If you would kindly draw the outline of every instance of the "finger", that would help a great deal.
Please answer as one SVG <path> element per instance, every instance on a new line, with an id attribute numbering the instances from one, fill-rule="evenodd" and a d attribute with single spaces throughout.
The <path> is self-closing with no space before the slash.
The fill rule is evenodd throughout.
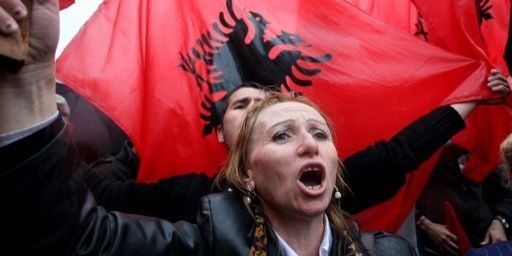
<path id="1" fill-rule="evenodd" d="M 501 74 L 501 70 L 496 68 L 494 68 L 491 70 L 491 74 L 495 75 L 496 74 Z"/>
<path id="2" fill-rule="evenodd" d="M 450 232 L 447 232 L 446 237 L 450 240 L 448 241 L 452 241 L 454 242 L 458 241 L 458 239 L 456 235 Z"/>
<path id="3" fill-rule="evenodd" d="M 489 239 L 490 241 L 489 236 L 487 233 L 484 239 L 480 244 L 481 245 L 485 245 L 489 244 Z"/>
<path id="4" fill-rule="evenodd" d="M 0 7 L 12 18 L 16 20 L 18 20 L 26 16 L 27 14 L 27 10 L 23 3 L 19 0 L 0 0 Z"/>
<path id="5" fill-rule="evenodd" d="M 501 86 L 508 88 L 509 88 L 508 84 L 505 82 L 498 80 L 490 82 L 486 85 L 490 88 Z"/>
<path id="6" fill-rule="evenodd" d="M 458 247 L 455 244 L 455 247 L 454 247 L 448 243 L 444 243 L 446 244 L 443 244 L 443 247 L 445 251 L 452 255 L 458 255 Z M 455 248 L 456 246 L 457 248 Z"/>
<path id="7" fill-rule="evenodd" d="M 488 82 L 495 81 L 503 81 L 501 82 L 507 83 L 507 79 L 501 74 L 496 74 L 498 75 L 492 75 L 488 77 Z"/>
<path id="8" fill-rule="evenodd" d="M 457 244 L 450 240 L 445 240 L 445 247 L 451 252 L 455 254 L 459 251 L 459 246 Z"/>
<path id="9" fill-rule="evenodd" d="M 510 92 L 510 88 L 507 86 L 502 85 L 498 85 L 496 86 L 490 88 L 490 89 L 492 92 L 499 93 L 506 95 L 508 95 Z"/>
<path id="10" fill-rule="evenodd" d="M 3 9 L 0 9 L 0 31 L 4 34 L 10 34 L 14 32 L 19 28 L 16 21 Z"/>

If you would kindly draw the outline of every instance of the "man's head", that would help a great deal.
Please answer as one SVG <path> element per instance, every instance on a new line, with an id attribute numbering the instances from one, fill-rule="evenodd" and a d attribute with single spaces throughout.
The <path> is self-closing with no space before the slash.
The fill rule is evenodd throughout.
<path id="1" fill-rule="evenodd" d="M 221 124 L 216 127 L 216 132 L 219 143 L 225 143 L 228 149 L 232 146 L 236 138 L 241 121 L 243 120 L 248 109 L 254 105 L 254 103 L 261 101 L 265 96 L 267 91 L 271 90 L 275 91 L 279 88 L 264 86 L 254 82 L 247 82 L 242 84 L 224 97 L 222 104 L 224 108 L 221 112 L 222 120 Z"/>

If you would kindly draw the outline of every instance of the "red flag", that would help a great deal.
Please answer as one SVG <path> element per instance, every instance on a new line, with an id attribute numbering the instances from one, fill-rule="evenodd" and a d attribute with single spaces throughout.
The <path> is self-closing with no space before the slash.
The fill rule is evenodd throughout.
<path id="1" fill-rule="evenodd" d="M 314 2 L 302 0 L 282 1 L 198 1 L 129 1 L 111 0 L 104 3 L 62 54 L 57 63 L 57 77 L 96 104 L 122 127 L 133 140 L 142 158 L 139 180 L 151 181 L 168 176 L 196 171 L 212 174 L 218 171 L 225 157 L 225 150 L 217 143 L 212 128 L 219 122 L 216 107 L 220 98 L 243 81 L 251 80 L 266 84 L 281 84 L 283 88 L 302 92 L 318 103 L 335 124 L 340 152 L 342 158 L 364 147 L 378 139 L 387 139 L 411 121 L 441 104 L 492 96 L 482 85 L 487 72 L 481 62 L 447 53 L 369 16 L 346 2 L 322 0 Z M 427 178 L 417 173 L 408 177 L 408 183 L 397 198 L 359 216 L 365 228 L 396 230 L 408 212 Z"/>
<path id="2" fill-rule="evenodd" d="M 410 0 L 390 0 L 386 1 L 370 0 L 346 0 L 365 12 L 378 19 L 394 27 L 413 34 L 418 31 L 418 13 L 416 8 Z"/>
<path id="3" fill-rule="evenodd" d="M 454 53 L 484 61 L 489 69 L 495 66 L 500 67 L 507 74 L 507 70 L 503 58 L 508 30 L 510 0 L 445 1 L 441 4 L 432 1 L 420 0 L 413 0 L 427 24 L 429 33 L 428 42 Z M 479 106 L 467 121 L 468 128 L 454 139 L 458 144 L 463 146 L 471 152 L 472 156 L 465 168 L 464 174 L 469 178 L 478 182 L 483 180 L 499 163 L 498 151 L 500 142 L 512 131 L 512 110 L 504 106 L 495 106 L 489 107 Z M 482 24 L 483 35 L 479 26 Z"/>
<path id="4" fill-rule="evenodd" d="M 59 0 L 60 11 L 61 10 L 65 9 L 67 8 L 76 2 L 74 1 L 76 0 Z"/>
<path id="5" fill-rule="evenodd" d="M 445 201 L 443 204 L 445 219 L 446 226 L 449 231 L 456 235 L 457 239 L 457 243 L 459 247 L 458 255 L 464 256 L 467 251 L 472 247 L 471 243 L 467 235 L 458 218 L 452 205 L 449 201 Z"/>

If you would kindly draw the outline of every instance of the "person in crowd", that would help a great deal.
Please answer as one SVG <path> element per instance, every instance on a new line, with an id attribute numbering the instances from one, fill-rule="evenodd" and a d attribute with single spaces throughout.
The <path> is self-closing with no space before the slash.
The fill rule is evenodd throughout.
<path id="1" fill-rule="evenodd" d="M 101 179 L 105 181 L 109 180 L 113 182 L 133 180 L 137 174 L 140 160 L 131 141 L 127 139 L 126 135 L 107 117 L 85 100 L 72 91 L 61 84 L 57 83 L 58 91 L 63 92 L 74 101 L 73 122 L 71 122 L 71 109 L 66 98 L 58 93 L 56 95 L 57 109 L 66 124 L 74 142 L 77 146 L 83 161 L 88 164 L 97 175 L 101 175 Z M 124 140 L 123 145 L 117 154 L 107 156 L 106 152 L 114 150 L 109 148 L 98 149 L 94 147 L 86 146 L 96 144 L 88 142 L 102 140 L 112 142 L 107 144 L 115 145 Z M 86 138 L 76 137 L 76 130 L 73 130 L 74 123 L 78 121 L 78 130 L 90 129 L 90 128 L 107 130 L 111 131 L 112 136 L 106 136 L 100 132 L 90 132 Z M 84 115 L 88 116 L 87 121 L 83 122 L 76 116 L 82 116 Z M 98 116 L 103 118 L 91 118 L 91 111 L 94 117 Z M 84 131 L 78 133 L 84 136 Z M 104 140 L 108 137 L 112 139 Z M 122 136 L 116 136 L 117 133 Z M 92 154 L 95 157 L 91 158 Z"/>
<path id="2" fill-rule="evenodd" d="M 471 247 L 477 247 L 487 244 L 493 244 L 507 240 L 511 233 L 511 228 L 509 224 L 512 220 L 512 191 L 507 188 L 501 168 L 494 169 L 481 183 L 470 180 L 464 176 L 463 169 L 468 156 L 466 150 L 454 143 L 448 143 L 443 149 L 441 156 L 416 204 L 418 220 L 417 224 L 418 228 L 420 249 L 423 255 L 462 255 Z M 454 217 L 461 226 L 462 230 L 446 225 L 455 221 L 450 219 Z M 447 207 L 453 208 L 454 216 L 447 214 Z"/>
<path id="3" fill-rule="evenodd" d="M 89 164 L 92 170 L 96 172 L 96 174 L 101 175 L 103 180 L 111 180 L 112 182 L 133 180 L 136 176 L 139 165 L 139 159 L 137 155 L 134 151 L 133 143 L 126 139 L 123 146 L 116 155 L 99 157 Z M 72 131 L 74 126 L 70 119 L 71 115 L 70 107 L 65 97 L 57 93 L 56 96 L 57 108 L 63 120 L 66 124 L 71 135 L 80 152 L 83 161 L 87 163 L 91 162 L 91 158 L 87 159 L 86 157 L 94 154 L 83 152 L 89 150 L 92 148 L 82 145 L 86 143 L 77 143 L 77 141 L 82 139 L 74 137 L 76 131 Z M 116 130 L 120 129 L 109 122 L 105 124 L 101 124 L 98 122 L 88 122 L 86 126 L 85 123 L 80 123 L 77 127 L 90 128 L 91 126 L 108 127 L 110 126 L 105 125 L 110 123 L 111 130 Z M 87 137 L 95 137 L 98 133 L 93 132 Z M 80 98 L 84 105 L 87 106 L 86 101 Z M 67 90 L 73 95 L 78 96 L 68 89 Z M 63 85 L 57 83 L 57 86 L 64 87 Z M 80 113 L 77 115 L 82 115 L 87 113 Z M 102 150 L 92 150 L 98 152 Z M 75 110 L 84 111 L 77 109 L 75 106 Z M 99 137 L 104 138 L 101 134 Z"/>
<path id="4" fill-rule="evenodd" d="M 493 243 L 480 247 L 472 248 L 466 252 L 466 256 L 473 256 L 496 255 L 512 255 L 512 241 L 509 240 L 501 242 Z M 510 133 L 500 145 L 500 154 L 503 168 L 504 172 L 503 173 L 506 179 L 506 184 L 509 190 L 511 187 L 511 178 L 512 154 L 512 136 Z M 511 223 L 506 220 L 508 222 L 501 222 L 505 225 L 509 225 Z M 508 238 L 510 238 L 510 233 L 508 233 Z"/>
<path id="5" fill-rule="evenodd" d="M 84 98 L 68 87 L 60 83 L 56 83 L 56 92 L 64 97 L 68 103 L 68 120 L 74 128 L 72 135 L 73 140 L 77 146 L 83 161 L 88 164 L 92 164 L 100 159 L 111 158 L 126 149 L 125 144 L 129 139 L 127 135 L 105 114 Z"/>

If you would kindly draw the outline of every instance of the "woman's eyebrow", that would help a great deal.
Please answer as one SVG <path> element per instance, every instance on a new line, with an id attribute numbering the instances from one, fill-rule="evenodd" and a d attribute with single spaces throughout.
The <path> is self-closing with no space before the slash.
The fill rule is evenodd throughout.
<path id="1" fill-rule="evenodd" d="M 238 99 L 232 102 L 231 102 L 230 106 L 236 105 L 239 104 L 243 104 L 247 105 L 251 100 L 251 97 L 243 97 L 245 98 Z"/>
<path id="2" fill-rule="evenodd" d="M 314 118 L 310 118 L 306 120 L 308 123 L 312 122 L 310 123 L 315 123 L 319 124 L 323 126 L 327 126 L 327 123 L 325 121 L 318 119 Z"/>
<path id="3" fill-rule="evenodd" d="M 283 120 L 277 123 L 276 123 L 268 128 L 267 130 L 271 130 L 275 127 L 287 124 L 293 123 L 295 122 L 294 119 L 285 119 L 287 120 Z"/>

